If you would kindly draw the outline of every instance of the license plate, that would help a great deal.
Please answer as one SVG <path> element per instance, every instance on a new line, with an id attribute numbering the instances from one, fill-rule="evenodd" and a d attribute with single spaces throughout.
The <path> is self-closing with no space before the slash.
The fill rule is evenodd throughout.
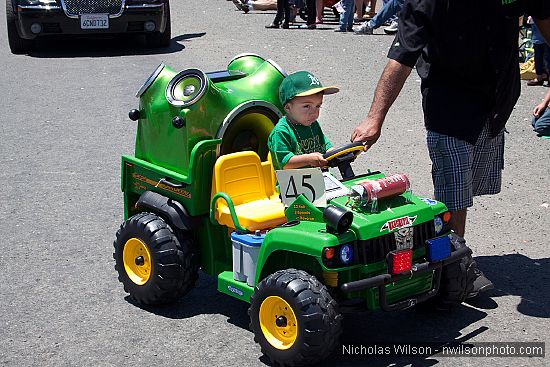
<path id="1" fill-rule="evenodd" d="M 413 248 L 414 236 L 414 227 L 405 227 L 407 228 L 402 228 L 395 232 L 394 233 L 396 241 L 396 249 L 398 250 L 411 249 Z"/>
<path id="2" fill-rule="evenodd" d="M 109 29 L 109 18 L 108 14 L 81 14 L 80 19 L 81 25 L 81 29 Z"/>

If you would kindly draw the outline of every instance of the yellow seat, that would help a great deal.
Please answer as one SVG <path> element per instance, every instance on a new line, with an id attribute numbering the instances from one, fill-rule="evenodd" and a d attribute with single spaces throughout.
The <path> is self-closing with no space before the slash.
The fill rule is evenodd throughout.
<path id="1" fill-rule="evenodd" d="M 275 200 L 280 200 L 278 192 L 276 186 L 276 181 L 277 183 L 275 172 L 272 161 L 271 154 L 272 153 L 268 153 L 267 160 L 261 163 L 263 171 L 264 178 L 267 196 Z"/>
<path id="2" fill-rule="evenodd" d="M 268 167 L 262 164 L 258 155 L 251 151 L 244 151 L 221 156 L 216 162 L 214 167 L 212 196 L 221 192 L 226 193 L 232 200 L 237 218 L 240 225 L 250 231 L 270 228 L 286 222 L 284 211 L 284 206 L 278 196 L 273 194 L 273 179 Z M 237 228 L 231 216 L 230 209 L 225 200 L 219 199 L 216 204 L 215 218 L 219 224 L 233 228 Z"/>

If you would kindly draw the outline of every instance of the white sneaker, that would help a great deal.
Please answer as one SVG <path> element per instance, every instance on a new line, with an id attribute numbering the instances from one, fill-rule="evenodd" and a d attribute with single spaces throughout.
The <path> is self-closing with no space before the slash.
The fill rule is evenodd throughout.
<path id="1" fill-rule="evenodd" d="M 370 27 L 368 21 L 366 21 L 358 27 L 359 28 L 354 29 L 354 34 L 359 35 L 372 35 L 373 33 L 373 28 Z"/>
<path id="2" fill-rule="evenodd" d="M 387 34 L 395 34 L 398 30 L 398 22 L 393 20 L 389 26 L 384 28 L 384 32 Z"/>

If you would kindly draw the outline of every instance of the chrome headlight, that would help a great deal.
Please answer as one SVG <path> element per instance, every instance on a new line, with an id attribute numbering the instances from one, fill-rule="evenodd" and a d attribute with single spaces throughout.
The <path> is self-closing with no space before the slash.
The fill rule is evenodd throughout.
<path id="1" fill-rule="evenodd" d="M 55 0 L 20 0 L 19 3 L 23 5 L 54 5 L 58 2 Z"/>

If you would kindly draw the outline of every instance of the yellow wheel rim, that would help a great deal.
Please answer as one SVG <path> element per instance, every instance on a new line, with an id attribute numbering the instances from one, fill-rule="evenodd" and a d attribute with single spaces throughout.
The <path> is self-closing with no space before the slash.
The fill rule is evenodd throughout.
<path id="1" fill-rule="evenodd" d="M 146 245 L 140 240 L 136 238 L 131 238 L 125 243 L 123 251 L 123 261 L 126 272 L 131 281 L 138 285 L 144 285 L 150 278 L 152 266 L 150 253 Z"/>
<path id="2" fill-rule="evenodd" d="M 263 334 L 268 342 L 274 347 L 280 350 L 285 350 L 290 348 L 296 340 L 298 333 L 298 324 L 294 313 L 290 305 L 283 299 L 277 296 L 269 296 L 261 304 L 259 312 L 259 318 L 260 324 Z"/>

